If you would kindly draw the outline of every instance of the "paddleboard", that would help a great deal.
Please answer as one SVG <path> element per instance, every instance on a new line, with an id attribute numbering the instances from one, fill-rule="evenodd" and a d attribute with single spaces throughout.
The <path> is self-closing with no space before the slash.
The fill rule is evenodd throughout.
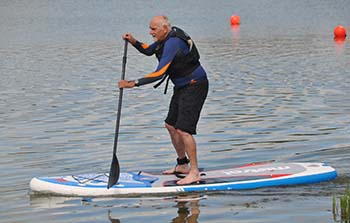
<path id="1" fill-rule="evenodd" d="M 121 172 L 118 183 L 107 190 L 108 178 L 108 173 L 96 174 L 87 174 L 51 177 L 36 177 L 31 180 L 30 185 L 32 192 L 53 194 L 69 196 L 107 196 L 133 194 L 182 193 L 180 192 L 213 191 L 240 190 L 267 187 L 286 186 L 290 185 L 316 183 L 331 180 L 337 177 L 336 171 L 330 166 L 323 163 L 293 163 L 271 162 L 264 162 L 260 163 L 252 163 L 230 168 L 214 170 L 201 170 L 201 180 L 197 183 L 186 185 L 177 185 L 176 182 L 186 175 L 165 175 L 140 171 L 138 172 Z"/>

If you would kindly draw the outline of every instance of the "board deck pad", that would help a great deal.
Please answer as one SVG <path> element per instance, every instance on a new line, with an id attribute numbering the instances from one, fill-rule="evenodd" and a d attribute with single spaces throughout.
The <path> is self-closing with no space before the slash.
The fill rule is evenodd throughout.
<path id="1" fill-rule="evenodd" d="M 124 194 L 142 194 L 173 193 L 199 191 L 212 191 L 253 189 L 262 187 L 281 186 L 300 184 L 316 183 L 334 179 L 337 175 L 336 171 L 330 166 L 323 163 L 290 163 L 268 162 L 253 163 L 235 167 L 222 169 L 212 170 L 201 169 L 201 180 L 192 184 L 186 185 L 177 185 L 177 181 L 186 175 L 180 174 L 165 175 L 140 171 L 136 172 L 121 172 L 118 183 L 109 189 L 107 189 L 108 179 L 108 173 L 96 174 L 85 174 L 64 176 L 52 177 L 36 177 L 31 180 L 30 187 L 33 192 L 55 194 L 70 196 L 110 196 Z"/>
<path id="2" fill-rule="evenodd" d="M 241 176 L 243 177 L 222 177 L 210 178 L 206 179 L 206 178 L 200 180 L 200 181 L 192 183 L 191 185 L 211 184 L 225 183 L 230 182 L 234 182 L 245 181 L 263 179 L 264 177 L 265 176 L 258 177 L 260 176 L 245 176 L 247 177 Z M 164 186 L 178 186 L 177 183 L 178 180 L 171 180 L 173 181 L 168 181 L 164 182 Z"/>

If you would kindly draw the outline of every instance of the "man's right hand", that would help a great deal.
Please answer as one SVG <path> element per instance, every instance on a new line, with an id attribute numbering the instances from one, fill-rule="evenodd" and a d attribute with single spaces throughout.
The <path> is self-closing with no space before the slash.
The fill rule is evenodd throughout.
<path id="1" fill-rule="evenodd" d="M 129 42 L 134 45 L 136 42 L 136 40 L 129 32 L 122 35 L 122 37 L 123 39 L 128 41 Z"/>
<path id="2" fill-rule="evenodd" d="M 118 82 L 118 87 L 121 88 L 131 88 L 135 87 L 135 81 L 121 80 Z"/>

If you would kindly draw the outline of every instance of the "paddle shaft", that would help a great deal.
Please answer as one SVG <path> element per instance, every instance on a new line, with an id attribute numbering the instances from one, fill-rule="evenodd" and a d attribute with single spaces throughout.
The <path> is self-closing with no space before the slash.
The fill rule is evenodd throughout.
<path id="1" fill-rule="evenodd" d="M 123 88 L 120 88 L 118 105 L 117 116 L 115 132 L 115 137 L 114 141 L 113 154 L 117 155 L 116 154 L 117 147 L 118 141 L 119 130 L 121 115 L 122 104 L 123 92 Z M 129 41 L 125 40 L 124 51 L 123 62 L 122 67 L 122 71 L 121 80 L 124 80 L 125 78 L 125 74 L 127 58 L 127 50 L 128 42 Z"/>

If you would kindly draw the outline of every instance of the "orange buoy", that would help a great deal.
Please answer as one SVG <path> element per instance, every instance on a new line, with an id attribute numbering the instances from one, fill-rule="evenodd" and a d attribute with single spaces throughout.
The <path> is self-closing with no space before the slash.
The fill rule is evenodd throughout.
<path id="1" fill-rule="evenodd" d="M 346 37 L 334 37 L 334 42 L 338 44 L 342 44 L 345 43 Z"/>
<path id="2" fill-rule="evenodd" d="M 345 38 L 346 36 L 346 29 L 342 26 L 339 25 L 335 27 L 334 32 L 334 37 L 337 38 Z"/>
<path id="3" fill-rule="evenodd" d="M 230 19 L 231 25 L 239 25 L 240 23 L 240 17 L 237 15 L 232 15 Z"/>

